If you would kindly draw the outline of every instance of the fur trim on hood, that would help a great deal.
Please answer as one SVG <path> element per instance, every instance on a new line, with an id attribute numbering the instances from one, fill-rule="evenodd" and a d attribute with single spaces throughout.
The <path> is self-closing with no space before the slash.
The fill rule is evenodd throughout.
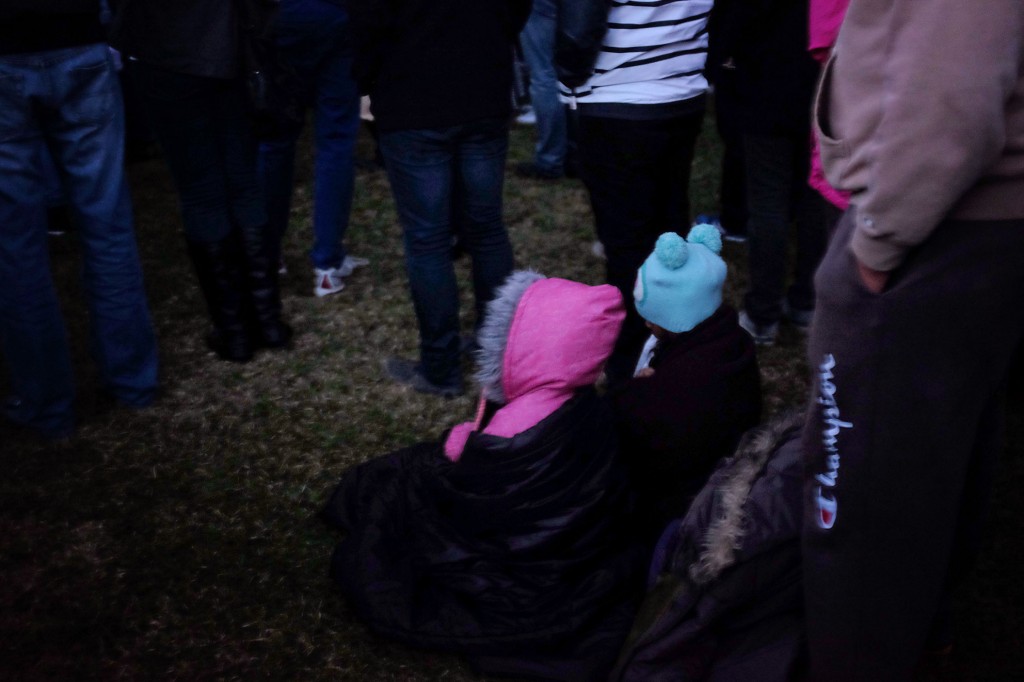
<path id="1" fill-rule="evenodd" d="M 534 283 L 546 277 L 532 270 L 514 271 L 496 292 L 494 297 L 487 305 L 485 319 L 477 334 L 477 341 L 480 347 L 475 356 L 478 366 L 475 378 L 481 389 L 482 397 L 487 400 L 504 404 L 507 400 L 502 383 L 503 363 L 509 335 L 518 305 L 526 290 Z"/>
<path id="2" fill-rule="evenodd" d="M 770 457 L 794 430 L 801 428 L 805 420 L 802 410 L 784 414 L 746 432 L 740 442 L 734 455 L 724 462 L 712 478 L 715 490 L 714 516 L 703 537 L 699 555 L 693 561 L 691 549 L 681 545 L 670 562 L 674 571 L 685 566 L 690 579 L 697 585 L 708 584 L 736 562 L 736 556 L 749 527 L 745 505 L 755 482 Z"/>
<path id="3" fill-rule="evenodd" d="M 783 414 L 743 434 L 733 456 L 722 462 L 705 487 L 705 491 L 693 503 L 689 513 L 698 512 L 701 501 L 708 507 L 707 497 L 710 487 L 714 491 L 714 499 L 710 503 L 711 513 L 707 528 L 701 532 L 698 548 L 691 542 L 680 543 L 662 571 L 683 574 L 696 586 L 707 585 L 735 563 L 746 534 L 750 528 L 748 503 L 752 489 L 771 457 L 786 440 L 804 425 L 804 412 L 797 411 Z"/>
<path id="4" fill-rule="evenodd" d="M 454 426 L 445 444 L 445 453 L 453 460 L 459 457 L 471 432 L 482 429 L 485 434 L 510 438 L 531 428 L 553 413 L 583 387 L 591 385 L 597 380 L 619 333 L 625 314 L 622 296 L 616 288 L 609 285 L 592 286 L 559 278 L 546 278 L 532 271 L 519 271 L 510 275 L 489 306 L 479 337 L 481 348 L 477 357 L 480 367 L 477 378 L 483 388 L 476 421 Z M 483 425 L 484 405 L 489 400 L 503 405 Z"/>

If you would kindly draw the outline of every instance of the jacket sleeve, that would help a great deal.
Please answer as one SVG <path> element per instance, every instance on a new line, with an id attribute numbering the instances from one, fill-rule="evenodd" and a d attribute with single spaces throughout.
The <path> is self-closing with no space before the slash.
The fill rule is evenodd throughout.
<path id="1" fill-rule="evenodd" d="M 557 6 L 558 12 L 555 46 L 555 66 L 557 75 L 561 83 L 570 88 L 575 88 L 582 85 L 590 78 L 601 47 L 602 40 L 607 30 L 609 6 L 608 0 L 558 0 Z"/>
<path id="2" fill-rule="evenodd" d="M 851 247 L 858 260 L 876 270 L 891 271 L 903 261 L 908 250 L 926 240 L 959 200 L 1000 156 L 1006 141 L 1005 106 L 1019 77 L 1023 36 L 1021 32 L 1024 4 L 1018 0 L 993 0 L 981 6 L 961 0 L 892 0 L 871 19 L 888 22 L 887 48 L 881 121 L 868 142 L 870 152 L 867 185 L 853 194 L 852 202 L 858 209 Z M 837 61 L 844 58 L 842 33 L 834 55 Z M 857 2 L 853 2 L 846 20 L 851 21 Z"/>

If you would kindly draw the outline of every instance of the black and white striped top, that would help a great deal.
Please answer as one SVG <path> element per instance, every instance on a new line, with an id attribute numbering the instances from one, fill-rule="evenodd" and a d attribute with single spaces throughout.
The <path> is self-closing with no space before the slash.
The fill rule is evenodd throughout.
<path id="1" fill-rule="evenodd" d="M 707 24 L 714 0 L 612 0 L 608 17 L 608 28 L 591 78 L 573 93 L 562 84 L 560 89 L 563 99 L 570 102 L 574 96 L 578 103 L 660 104 L 693 98 L 707 91 L 708 85 L 703 73 L 708 51 Z"/>

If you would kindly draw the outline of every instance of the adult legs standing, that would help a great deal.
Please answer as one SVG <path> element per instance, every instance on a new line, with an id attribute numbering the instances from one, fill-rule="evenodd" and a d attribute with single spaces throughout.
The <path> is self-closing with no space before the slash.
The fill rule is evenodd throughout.
<path id="1" fill-rule="evenodd" d="M 530 71 L 530 97 L 537 121 L 536 126 L 537 138 L 533 168 L 534 175 L 557 177 L 563 175 L 567 146 L 567 118 L 565 108 L 558 96 L 558 81 L 554 66 L 554 49 L 556 22 L 555 16 L 546 16 L 535 7 L 520 35 L 524 57 Z"/>
<path id="2" fill-rule="evenodd" d="M 150 106 L 150 116 L 179 193 L 186 239 L 214 325 L 214 332 L 207 340 L 222 359 L 244 362 L 251 357 L 253 346 L 280 347 L 287 345 L 292 330 L 280 321 L 280 306 L 275 263 L 268 249 L 266 209 L 256 176 L 256 145 L 248 120 L 242 83 L 237 80 L 207 78 L 172 72 L 135 62 L 133 66 L 135 79 Z"/>
<path id="3" fill-rule="evenodd" d="M 723 144 L 722 173 L 719 188 L 719 222 L 727 238 L 732 237 L 734 241 L 746 239 L 748 218 L 746 205 L 745 164 L 743 150 L 743 136 L 741 126 L 742 105 L 737 94 L 735 69 L 719 69 L 715 80 L 714 107 L 716 127 Z"/>
<path id="4" fill-rule="evenodd" d="M 855 222 L 852 211 L 844 215 L 816 277 L 818 302 L 808 350 L 812 367 L 817 369 L 815 397 L 803 438 L 807 464 L 804 534 L 804 581 L 812 680 L 909 680 L 933 622 L 951 585 L 965 568 L 955 558 L 972 552 L 986 499 L 992 461 L 998 451 L 998 400 L 1014 350 L 1024 336 L 1024 274 L 1019 265 L 1024 253 L 1024 221 L 943 223 L 892 273 L 886 289 L 876 296 L 862 285 L 848 247 Z"/>
<path id="5" fill-rule="evenodd" d="M 458 292 L 452 259 L 453 211 L 459 211 L 462 241 L 473 260 L 474 283 L 478 312 L 490 297 L 494 287 L 511 272 L 513 264 L 511 246 L 501 217 L 503 172 L 507 150 L 507 123 L 502 119 L 487 119 L 442 129 L 381 132 L 380 144 L 403 228 L 407 270 L 420 334 L 420 363 L 416 369 L 433 387 L 453 391 L 460 390 Z M 458 181 L 461 207 L 452 206 L 452 192 Z"/>
<path id="6" fill-rule="evenodd" d="M 804 136 L 782 137 L 748 135 L 743 138 L 746 164 L 750 284 L 744 299 L 744 316 L 752 321 L 758 333 L 754 337 L 764 343 L 773 342 L 776 326 L 782 317 L 790 226 L 794 216 L 797 224 L 797 259 L 796 278 L 789 292 L 789 308 L 809 313 L 814 307 L 813 273 L 824 251 L 828 237 L 819 220 L 815 220 L 812 213 L 814 197 L 805 180 L 809 155 L 808 141 Z"/>
<path id="7" fill-rule="evenodd" d="M 338 4 L 324 0 L 297 0 L 282 7 L 275 26 L 281 57 L 295 70 L 306 104 L 315 107 L 314 238 L 311 259 L 315 268 L 326 271 L 342 268 L 346 255 L 343 240 L 348 224 L 354 188 L 354 149 L 359 123 L 359 95 L 351 74 L 352 56 L 347 12 Z M 275 139 L 262 141 L 260 145 L 260 174 L 267 197 L 274 258 L 279 255 L 280 241 L 287 227 L 294 177 L 295 145 L 301 129 L 294 129 Z"/>
<path id="8" fill-rule="evenodd" d="M 66 337 L 49 271 L 46 240 L 43 141 L 55 160 L 76 217 L 83 248 L 83 280 L 89 305 L 93 354 L 106 389 L 122 402 L 136 407 L 150 404 L 156 392 L 158 363 L 155 338 L 146 303 L 135 239 L 130 197 L 123 171 L 124 120 L 118 81 L 105 44 L 0 58 L 0 241 L 0 332 L 12 376 L 14 399 L 6 405 L 5 415 L 56 438 L 73 430 L 71 369 Z"/>
<path id="9" fill-rule="evenodd" d="M 589 191 L 598 236 L 605 248 L 607 281 L 620 290 L 627 304 L 627 317 L 607 366 L 609 381 L 616 383 L 630 377 L 648 332 L 632 303 L 632 293 L 637 271 L 652 250 L 659 235 L 667 231 L 675 231 L 685 235 L 690 223 L 688 193 L 690 170 L 696 140 L 703 117 L 703 109 L 685 116 L 667 119 L 645 120 L 620 119 L 585 115 L 580 116 L 580 149 L 581 175 Z"/>

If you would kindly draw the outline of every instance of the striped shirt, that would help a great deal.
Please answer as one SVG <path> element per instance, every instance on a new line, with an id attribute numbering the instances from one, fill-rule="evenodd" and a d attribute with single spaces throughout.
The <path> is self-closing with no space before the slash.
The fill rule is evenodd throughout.
<path id="1" fill-rule="evenodd" d="M 574 95 L 578 103 L 661 104 L 694 98 L 706 92 L 708 85 L 704 73 L 708 47 L 707 22 L 714 0 L 611 0 L 608 18 L 608 29 L 590 79 L 574 93 L 560 84 L 561 99 L 571 102 Z"/>

